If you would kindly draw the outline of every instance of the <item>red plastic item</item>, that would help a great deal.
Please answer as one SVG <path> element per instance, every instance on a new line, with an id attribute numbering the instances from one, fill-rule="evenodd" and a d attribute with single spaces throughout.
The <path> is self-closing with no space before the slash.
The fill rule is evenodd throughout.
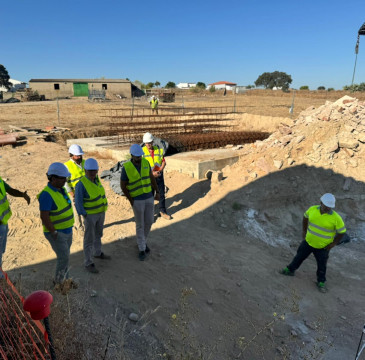
<path id="1" fill-rule="evenodd" d="M 29 295 L 25 300 L 23 305 L 23 309 L 28 312 L 29 312 L 33 320 L 40 320 L 45 318 L 49 316 L 50 312 L 50 306 L 53 301 L 53 297 L 49 292 L 40 290 L 41 291 L 36 291 Z"/>

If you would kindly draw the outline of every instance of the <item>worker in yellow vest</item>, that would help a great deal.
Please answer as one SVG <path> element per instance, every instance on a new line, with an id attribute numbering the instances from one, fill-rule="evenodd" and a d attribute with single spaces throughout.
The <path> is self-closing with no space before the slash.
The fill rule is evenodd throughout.
<path id="1" fill-rule="evenodd" d="M 151 167 L 153 176 L 155 177 L 156 181 L 159 191 L 159 212 L 160 216 L 167 220 L 171 220 L 171 215 L 167 214 L 165 200 L 165 189 L 164 176 L 163 171 L 166 166 L 166 162 L 163 153 L 163 149 L 158 147 L 153 144 L 154 138 L 151 133 L 148 132 L 144 134 L 143 139 L 144 145 L 142 149 L 144 153 L 143 157 L 148 161 Z"/>
<path id="2" fill-rule="evenodd" d="M 103 230 L 105 218 L 105 214 L 108 206 L 104 188 L 98 176 L 99 165 L 95 159 L 90 158 L 85 161 L 84 170 L 85 168 L 85 174 L 76 185 L 75 194 L 75 204 L 77 211 L 80 216 L 83 216 L 85 228 L 84 239 L 84 263 L 86 270 L 92 273 L 98 273 L 99 271 L 94 264 L 93 257 L 98 259 L 107 260 L 111 259 L 111 256 L 105 254 L 102 249 L 101 239 L 103 235 Z"/>
<path id="3" fill-rule="evenodd" d="M 7 194 L 16 197 L 21 197 L 25 199 L 29 206 L 30 200 L 26 190 L 24 193 L 16 189 L 12 188 L 0 177 L 0 268 L 2 271 L 2 257 L 5 252 L 6 248 L 8 231 L 8 222 L 12 214 L 9 203 L 7 198 Z M 4 277 L 4 274 L 0 270 L 0 279 Z"/>
<path id="4" fill-rule="evenodd" d="M 150 249 L 147 244 L 147 238 L 154 220 L 154 198 L 159 201 L 159 191 L 148 161 L 142 157 L 144 153 L 140 145 L 134 143 L 130 148 L 131 160 L 123 164 L 123 167 L 121 177 L 121 189 L 131 204 L 134 214 L 136 225 L 136 235 L 139 252 L 138 256 L 141 261 L 145 261 L 146 255 L 150 253 Z"/>
<path id="5" fill-rule="evenodd" d="M 152 96 L 151 101 L 150 99 L 150 104 L 152 112 L 153 115 L 156 111 L 156 114 L 158 114 L 158 107 L 159 101 L 157 97 L 156 96 Z"/>
<path id="6" fill-rule="evenodd" d="M 69 148 L 69 153 L 70 159 L 64 163 L 68 169 L 71 175 L 67 180 L 65 187 L 71 198 L 74 200 L 75 194 L 75 188 L 78 182 L 80 181 L 81 177 L 85 176 L 85 172 L 84 167 L 85 161 L 83 158 L 84 153 L 81 147 L 76 144 L 72 144 Z M 81 216 L 77 215 L 75 217 L 75 228 L 77 229 L 84 230 Z"/>
<path id="7" fill-rule="evenodd" d="M 340 215 L 333 210 L 335 206 L 335 198 L 331 193 L 326 193 L 321 198 L 321 204 L 310 207 L 304 214 L 303 223 L 303 240 L 298 249 L 296 255 L 290 264 L 279 272 L 284 275 L 293 276 L 295 272 L 303 262 L 312 252 L 317 262 L 317 287 L 322 292 L 326 292 L 326 274 L 327 262 L 329 255 L 329 251 L 335 246 L 339 244 L 346 231 L 345 225 Z"/>
<path id="8" fill-rule="evenodd" d="M 70 250 L 72 242 L 72 231 L 74 223 L 74 215 L 70 197 L 64 187 L 66 180 L 70 175 L 69 171 L 65 165 L 56 161 L 50 165 L 47 172 L 48 184 L 37 196 L 40 206 L 40 215 L 42 222 L 44 235 L 49 242 L 57 257 L 56 271 L 54 280 L 55 284 L 61 284 L 69 278 L 69 262 Z"/>

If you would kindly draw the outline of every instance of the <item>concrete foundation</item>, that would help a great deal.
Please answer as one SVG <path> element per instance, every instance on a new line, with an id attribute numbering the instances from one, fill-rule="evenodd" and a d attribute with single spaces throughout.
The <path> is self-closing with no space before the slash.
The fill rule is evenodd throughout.
<path id="1" fill-rule="evenodd" d="M 204 179 L 208 170 L 216 171 L 223 169 L 226 165 L 231 165 L 238 161 L 239 155 L 236 150 L 230 149 L 210 149 L 206 150 L 180 153 L 166 157 L 167 166 L 165 172 L 176 171 L 187 174 L 194 178 L 199 179 Z M 109 156 L 117 161 L 127 160 L 129 157 L 129 146 L 116 148 L 117 140 L 109 137 L 97 137 L 95 138 L 71 139 L 67 140 L 67 146 L 73 144 L 77 144 L 81 146 L 87 157 L 87 152 L 95 152 Z"/>

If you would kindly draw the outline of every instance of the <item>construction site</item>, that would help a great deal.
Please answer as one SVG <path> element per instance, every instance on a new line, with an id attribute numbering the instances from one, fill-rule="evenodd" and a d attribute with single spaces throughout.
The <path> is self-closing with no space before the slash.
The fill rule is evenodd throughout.
<path id="1" fill-rule="evenodd" d="M 152 113 L 147 97 L 91 102 L 86 98 L 0 104 L 0 176 L 7 184 L 29 194 L 31 201 L 29 206 L 21 199 L 9 196 L 12 214 L 2 268 L 10 280 L 0 282 L 2 306 L 13 315 L 1 314 L 0 353 L 4 359 L 51 359 L 41 324 L 33 325 L 22 308 L 22 299 L 37 290 L 48 291 L 53 297 L 48 320 L 57 359 L 114 359 L 227 360 L 231 359 L 342 360 L 355 357 L 365 320 L 363 277 L 364 270 L 365 200 L 365 98 L 364 93 L 296 91 L 295 102 L 292 93 L 256 90 L 243 94 L 174 94 L 174 102 L 161 103 L 157 113 Z M 85 153 L 84 158 L 95 158 L 101 167 L 99 171 L 109 204 L 104 227 L 103 250 L 113 258 L 107 262 L 95 260 L 100 274 L 86 273 L 83 264 L 83 232 L 74 229 L 70 260 L 70 274 L 78 286 L 55 289 L 51 280 L 57 259 L 43 233 L 37 196 L 47 183 L 46 171 L 52 162 L 65 162 L 69 159 L 68 146 L 79 144 Z M 138 261 L 133 210 L 125 196 L 120 195 L 120 172 L 115 171 L 117 163 L 128 160 L 130 144 L 141 143 L 144 132 L 150 132 L 163 143 L 166 162 L 165 183 L 169 190 L 165 199 L 172 221 L 156 216 L 148 239 L 151 253 L 145 262 Z M 320 197 L 326 192 L 336 196 L 336 210 L 345 222 L 349 241 L 330 250 L 327 271 L 327 293 L 319 292 L 316 285 L 316 261 L 311 255 L 292 277 L 282 276 L 278 271 L 290 263 L 301 241 L 303 213 L 311 206 L 320 204 Z M 37 338 L 26 330 L 36 328 Z"/>

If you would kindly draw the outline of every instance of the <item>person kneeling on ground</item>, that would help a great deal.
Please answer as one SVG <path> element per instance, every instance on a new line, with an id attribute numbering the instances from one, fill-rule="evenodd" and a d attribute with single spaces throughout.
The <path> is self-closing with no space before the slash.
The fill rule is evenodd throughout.
<path id="1" fill-rule="evenodd" d="M 154 191 L 155 193 L 155 199 L 159 201 L 159 193 L 157 185 L 149 164 L 147 160 L 142 157 L 144 153 L 140 145 L 134 143 L 130 148 L 131 160 L 125 163 L 124 164 L 121 176 L 121 189 L 128 199 L 133 209 L 136 225 L 136 231 L 137 243 L 139 251 L 139 258 L 142 262 L 146 258 L 146 254 L 150 253 L 150 249 L 147 245 L 147 238 L 154 220 Z"/>
<path id="2" fill-rule="evenodd" d="M 108 207 L 105 190 L 99 179 L 98 174 L 99 167 L 97 162 L 94 158 L 90 158 L 85 161 L 85 174 L 76 185 L 75 194 L 75 204 L 78 214 L 83 216 L 85 228 L 84 239 L 84 263 L 86 270 L 92 273 L 97 273 L 99 272 L 94 263 L 92 257 L 105 260 L 111 259 L 111 256 L 107 255 L 102 252 L 102 248 L 101 239 L 103 235 L 103 230 L 105 218 L 105 213 Z"/>
<path id="3" fill-rule="evenodd" d="M 49 242 L 57 257 L 56 271 L 54 280 L 55 284 L 62 284 L 65 280 L 69 278 L 69 271 L 68 267 L 69 263 L 70 249 L 72 242 L 72 233 L 74 222 L 74 215 L 71 200 L 64 186 L 66 182 L 66 178 L 70 176 L 68 169 L 63 163 L 56 162 L 51 164 L 47 172 L 48 184 L 37 196 L 40 206 L 40 215 L 43 225 L 44 235 Z"/>
<path id="4" fill-rule="evenodd" d="M 321 198 L 321 204 L 310 207 L 304 214 L 303 223 L 303 240 L 298 249 L 296 255 L 290 264 L 279 272 L 284 275 L 293 276 L 295 271 L 299 268 L 303 261 L 312 253 L 315 257 L 317 264 L 317 283 L 318 289 L 322 292 L 326 292 L 326 286 L 325 288 L 327 262 L 329 255 L 329 251 L 335 246 L 339 244 L 346 231 L 345 225 L 340 215 L 332 209 L 335 207 L 335 198 L 331 193 L 326 193 Z"/>

